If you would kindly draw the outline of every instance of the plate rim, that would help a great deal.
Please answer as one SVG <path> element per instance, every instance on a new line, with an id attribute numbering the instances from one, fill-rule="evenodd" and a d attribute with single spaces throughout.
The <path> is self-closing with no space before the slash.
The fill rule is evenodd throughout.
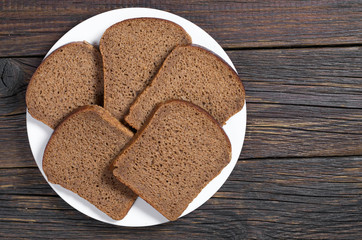
<path id="1" fill-rule="evenodd" d="M 205 31 L 195 24 L 188 20 L 175 14 L 162 10 L 150 8 L 136 7 L 126 8 L 115 9 L 97 14 L 79 23 L 66 32 L 62 37 L 58 39 L 45 56 L 42 61 L 53 52 L 53 51 L 67 43 L 61 44 L 68 35 L 71 34 L 74 29 L 80 28 L 85 22 L 92 21 L 102 16 L 105 16 L 109 14 L 125 11 L 150 11 L 154 13 L 161 13 L 170 16 L 170 18 L 174 17 L 180 19 L 186 23 L 191 25 L 205 34 L 221 49 L 223 55 L 219 55 L 214 49 L 210 49 L 202 45 L 201 46 L 213 52 L 223 60 L 238 74 L 236 69 L 229 57 L 219 44 Z M 57 189 L 58 184 L 53 184 L 48 181 L 41 164 L 39 165 L 32 146 L 31 137 L 29 133 L 29 119 L 33 117 L 29 113 L 26 107 L 26 122 L 28 139 L 32 154 L 37 165 L 44 178 L 51 187 L 57 194 L 63 200 L 73 208 L 85 215 L 96 220 L 113 225 L 129 227 L 139 227 L 152 226 L 166 223 L 168 220 L 154 224 L 140 225 L 119 224 L 121 220 L 117 221 L 112 219 L 114 221 L 109 221 L 92 216 L 76 207 L 69 203 Z M 245 138 L 247 114 L 246 107 L 246 101 L 245 99 L 243 109 L 231 117 L 229 120 L 238 114 L 242 114 L 242 119 L 243 123 L 240 127 L 242 131 L 242 137 L 240 147 L 240 151 L 238 151 L 238 157 L 240 156 Z M 234 169 L 238 160 L 233 162 L 233 157 L 227 167 L 229 167 L 232 163 L 231 170 L 227 175 L 225 179 L 212 195 L 195 208 L 187 212 L 188 208 L 185 211 L 179 218 L 180 218 L 196 210 L 208 201 L 225 183 Z M 155 18 L 165 19 L 173 22 L 183 27 L 187 31 L 184 26 L 172 20 L 165 18 L 152 16 Z M 139 18 L 137 16 L 115 21 L 119 22 L 126 19 Z M 223 173 L 226 167 L 213 179 L 213 180 Z M 46 125 L 37 120 L 34 120 L 47 127 Z M 91 202 L 85 201 L 94 206 Z M 106 29 L 109 27 L 105 27 L 103 33 Z M 194 37 L 189 33 L 192 39 Z M 225 124 L 223 128 L 226 133 L 225 128 Z M 198 195 L 194 200 L 200 196 Z M 52 132 L 53 130 L 48 127 Z M 141 198 L 138 197 L 137 201 Z M 93 43 L 93 45 L 99 45 Z M 50 134 L 48 139 L 50 138 L 51 134 Z M 208 184 L 203 190 L 209 185 Z M 194 44 L 194 41 L 191 42 Z M 42 155 L 41 160 L 42 162 Z"/>

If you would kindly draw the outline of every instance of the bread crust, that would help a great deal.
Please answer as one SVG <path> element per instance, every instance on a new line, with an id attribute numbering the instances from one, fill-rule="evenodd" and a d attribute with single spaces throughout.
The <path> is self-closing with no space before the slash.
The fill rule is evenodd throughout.
<path id="1" fill-rule="evenodd" d="M 89 49 L 93 51 L 97 51 L 100 54 L 99 50 L 92 45 L 85 41 L 79 41 L 75 42 L 72 42 L 64 45 L 60 47 L 55 50 L 48 56 L 44 59 L 43 60 L 34 73 L 31 78 L 28 85 L 25 98 L 28 111 L 31 116 L 47 125 L 53 129 L 55 128 L 57 124 L 56 124 L 52 121 L 49 120 L 49 118 L 45 117 L 39 112 L 38 108 L 31 103 L 32 97 L 31 95 L 34 94 L 33 90 L 35 86 L 36 82 L 41 80 L 38 76 L 43 69 L 44 65 L 47 61 L 51 61 L 55 58 L 58 53 L 62 51 L 66 48 L 77 46 L 82 48 L 84 47 Z"/>
<path id="2" fill-rule="evenodd" d="M 107 62 L 110 57 L 106 50 L 106 42 L 105 38 L 113 32 L 125 25 L 130 24 L 136 22 L 148 21 L 155 22 L 160 22 L 165 25 L 172 25 L 172 27 L 176 29 L 183 34 L 183 40 L 178 39 L 180 42 L 184 42 L 189 45 L 192 41 L 192 40 L 188 33 L 179 25 L 171 21 L 163 19 L 158 18 L 146 17 L 139 18 L 133 18 L 124 20 L 120 22 L 116 23 L 108 28 L 102 36 L 100 40 L 99 48 L 101 53 L 103 62 L 104 82 L 104 107 L 114 115 L 117 119 L 122 120 L 127 113 L 128 113 L 129 107 L 128 105 L 132 103 L 134 99 L 129 103 L 123 98 L 117 106 L 121 106 L 125 105 L 122 111 L 124 113 L 120 113 L 114 110 L 114 104 L 110 103 L 111 97 L 107 96 L 115 93 L 110 91 L 111 87 L 108 86 L 108 82 L 112 82 L 116 79 L 111 79 L 112 75 L 106 69 Z M 131 91 L 141 91 L 144 89 L 132 89 L 131 85 Z M 143 81 L 146 83 L 149 81 L 146 79 L 140 79 L 139 82 Z M 147 42 L 145 42 L 146 48 L 147 46 Z M 159 66 L 155 67 L 155 71 Z M 119 47 L 121 50 L 123 48 Z M 173 47 L 169 49 L 170 51 Z"/>
<path id="3" fill-rule="evenodd" d="M 218 123 L 224 125 L 228 119 L 238 112 L 243 108 L 245 101 L 245 91 L 243 83 L 233 68 L 220 57 L 216 54 L 209 50 L 199 45 L 192 44 L 187 46 L 177 46 L 167 57 L 150 83 L 137 97 L 131 106 L 130 105 L 129 113 L 126 115 L 125 120 L 129 125 L 138 130 L 142 125 L 140 119 L 136 119 L 132 114 L 141 102 L 144 101 L 144 96 L 148 90 L 153 88 L 157 83 L 159 77 L 163 72 L 165 68 L 168 64 L 168 60 L 173 57 L 173 53 L 177 51 L 181 48 L 194 48 L 198 49 L 208 55 L 211 55 L 215 57 L 227 67 L 229 71 L 233 76 L 233 79 L 238 79 L 239 87 L 241 91 L 241 106 L 228 115 L 225 121 Z"/>
<path id="4" fill-rule="evenodd" d="M 144 194 L 142 190 L 139 189 L 126 179 L 121 176 L 116 172 L 118 167 L 117 164 L 118 162 L 123 161 L 122 157 L 128 150 L 143 134 L 148 128 L 152 128 L 151 123 L 155 115 L 159 109 L 168 104 L 182 104 L 187 105 L 195 109 L 202 114 L 208 118 L 220 132 L 222 132 L 225 141 L 227 142 L 228 148 L 229 159 L 227 165 L 231 160 L 231 155 L 232 151 L 230 141 L 228 137 L 217 121 L 206 111 L 200 107 L 190 102 L 182 100 L 176 99 L 172 99 L 174 100 L 169 100 L 159 104 L 157 106 L 150 115 L 145 123 L 141 128 L 135 135 L 126 145 L 120 153 L 114 160 L 110 166 L 110 168 L 114 175 L 117 179 L 128 187 L 139 196 L 144 200 L 154 207 L 154 208 L 171 221 L 177 220 L 179 216 L 175 217 L 171 217 L 165 210 L 157 207 L 152 200 L 147 198 Z M 201 189 L 203 189 L 212 179 L 204 183 Z M 181 214 L 186 209 L 188 204 L 181 209 Z M 223 168 L 221 168 L 214 177 L 219 175 Z"/>
<path id="5" fill-rule="evenodd" d="M 72 120 L 72 118 L 80 114 L 83 114 L 89 112 L 95 113 L 108 123 L 110 124 L 110 126 L 118 129 L 130 139 L 133 137 L 133 133 L 129 129 L 124 126 L 117 120 L 108 112 L 100 106 L 92 105 L 88 105 L 79 108 L 75 110 L 70 114 L 55 128 L 54 132 L 49 140 L 44 152 L 42 166 L 43 166 L 43 170 L 47 177 L 48 181 L 54 184 L 59 184 L 66 188 L 68 188 L 56 180 L 59 176 L 54 176 L 50 174 L 51 166 L 48 166 L 50 162 L 48 161 L 57 161 L 51 158 L 50 153 L 51 149 L 55 144 L 54 143 L 58 140 L 61 135 L 60 130 Z M 94 202 L 94 199 L 90 199 L 83 195 L 81 196 L 101 210 L 114 219 L 119 220 L 125 217 L 131 207 L 136 199 L 138 195 L 126 193 L 130 201 L 123 202 L 125 205 L 119 209 L 119 212 L 111 212 L 107 209 L 99 204 Z M 74 188 L 69 190 L 74 192 Z M 76 192 L 75 193 L 80 194 Z"/>

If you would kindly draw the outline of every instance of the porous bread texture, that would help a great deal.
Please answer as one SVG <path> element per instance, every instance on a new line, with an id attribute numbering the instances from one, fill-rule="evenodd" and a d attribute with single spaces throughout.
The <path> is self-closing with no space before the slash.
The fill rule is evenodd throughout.
<path id="1" fill-rule="evenodd" d="M 131 207 L 137 196 L 127 187 L 118 181 L 112 174 L 109 168 L 110 164 L 124 146 L 132 137 L 133 133 L 125 127 L 109 113 L 99 106 L 85 106 L 76 110 L 57 126 L 46 147 L 44 154 L 42 166 L 49 182 L 63 186 L 65 188 L 74 192 L 91 203 L 112 218 L 116 220 L 123 219 Z"/>
<path id="2" fill-rule="evenodd" d="M 191 44 L 191 38 L 182 27 L 172 22 L 166 20 L 154 18 L 136 18 L 126 20 L 115 24 L 108 28 L 103 35 L 100 41 L 100 50 L 103 58 L 104 70 L 104 107 L 119 120 L 123 119 L 128 112 L 130 106 L 138 95 L 149 83 L 157 71 L 168 54 L 178 45 Z"/>
<path id="3" fill-rule="evenodd" d="M 233 115 L 241 110 L 244 104 L 245 97 L 245 93 L 243 85 L 240 79 L 234 70 L 219 57 L 207 50 L 197 46 L 177 46 L 166 59 L 159 71 L 148 87 L 140 94 L 130 108 L 129 113 L 124 120 L 135 129 L 139 129 L 157 104 L 170 99 L 180 99 L 189 101 L 199 106 L 204 109 L 218 121 L 222 125 Z"/>
<path id="4" fill-rule="evenodd" d="M 182 214 L 189 204 L 212 179 L 218 175 L 221 171 L 231 160 L 231 145 L 228 138 L 223 130 L 215 120 L 204 110 L 189 102 L 178 100 L 172 100 L 158 106 L 149 120 L 115 159 L 112 165 L 114 176 L 131 189 L 168 219 L 174 221 Z"/>
<path id="5" fill-rule="evenodd" d="M 26 94 L 26 103 L 31 116 L 41 121 L 53 129 L 71 112 L 75 109 L 81 106 L 94 104 L 99 105 L 103 105 L 103 74 L 102 59 L 99 51 L 93 46 L 86 42 L 73 42 L 61 47 L 56 50 L 44 60 L 33 75 L 29 83 Z"/>

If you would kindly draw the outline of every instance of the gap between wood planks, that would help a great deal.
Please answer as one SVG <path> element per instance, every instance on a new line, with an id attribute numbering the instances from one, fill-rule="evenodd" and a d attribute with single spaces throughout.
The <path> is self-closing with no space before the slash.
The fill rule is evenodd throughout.
<path id="1" fill-rule="evenodd" d="M 302 44 L 292 45 L 286 45 L 280 46 L 282 45 L 274 46 L 252 47 L 227 47 L 223 48 L 225 52 L 226 51 L 233 51 L 240 50 L 238 51 L 249 50 L 262 50 L 281 49 L 297 49 L 304 48 L 308 49 L 315 48 L 342 48 L 357 47 L 361 47 L 362 45 L 362 41 L 361 43 L 345 44 L 325 44 L 327 45 L 321 44 L 316 44 L 306 45 Z"/>
<path id="2" fill-rule="evenodd" d="M 255 161 L 274 160 L 279 160 L 288 161 L 298 159 L 302 160 L 303 159 L 307 160 L 314 159 L 322 159 L 329 158 L 333 159 L 344 158 L 361 158 L 361 162 L 362 160 L 362 156 L 360 155 L 345 155 L 341 156 L 300 156 L 280 157 L 270 157 L 244 158 L 246 159 L 240 158 L 239 157 L 238 162 L 245 161 Z M 15 169 L 38 169 L 34 161 L 34 166 L 14 166 L 6 167 L 0 166 L 0 170 Z"/>
<path id="3" fill-rule="evenodd" d="M 283 49 L 301 49 L 306 48 L 304 49 L 325 48 L 343 48 L 358 47 L 362 47 L 362 41 L 361 43 L 345 44 L 344 43 L 340 44 L 316 44 L 306 45 L 302 44 L 290 45 L 278 45 L 272 46 L 250 47 L 224 47 L 223 50 L 227 52 L 228 51 L 236 51 L 257 50 L 271 50 L 276 49 L 274 50 Z M 0 56 L 0 58 L 43 58 L 46 56 L 44 55 L 35 54 L 33 55 L 16 55 L 4 56 Z"/>

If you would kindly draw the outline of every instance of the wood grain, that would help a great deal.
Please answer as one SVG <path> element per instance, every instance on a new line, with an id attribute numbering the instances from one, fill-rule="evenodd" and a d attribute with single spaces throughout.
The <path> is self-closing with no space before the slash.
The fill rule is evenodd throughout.
<path id="1" fill-rule="evenodd" d="M 362 130 L 361 126 L 362 112 L 362 68 L 362 53 L 361 48 L 317 48 L 315 49 L 295 49 L 244 51 L 228 51 L 245 85 L 247 96 L 247 131 L 241 159 L 280 157 L 298 157 L 362 155 Z M 25 104 L 24 100 L 26 83 L 36 67 L 40 62 L 42 58 L 16 58 L 14 59 L 1 59 L 9 62 L 8 67 L 13 63 L 24 78 L 6 78 L 7 86 L 18 86 L 10 89 L 0 84 L 0 139 L 5 150 L 0 156 L 1 167 L 30 167 L 35 166 L 27 142 L 25 119 Z M 11 83 L 17 80 L 19 83 Z"/>
<path id="2" fill-rule="evenodd" d="M 142 228 L 132 229 L 108 225 L 92 220 L 73 209 L 57 196 L 46 183 L 37 168 L 3 169 L 0 173 L 0 233 L 3 238 L 25 238 L 40 239 L 60 236 L 65 239 L 82 238 L 111 239 L 125 238 L 130 239 L 168 239 L 172 238 L 211 239 L 288 239 L 292 238 L 305 239 L 353 239 L 361 233 L 362 225 L 362 157 L 339 157 L 337 158 L 315 158 L 307 159 L 303 158 L 254 160 L 239 161 L 231 176 L 217 194 L 199 209 L 175 222 L 149 228 Z"/>
<path id="3" fill-rule="evenodd" d="M 362 23 L 361 18 L 362 4 L 359 0 L 341 1 L 328 0 L 324 1 L 261 1 L 257 0 L 251 1 L 226 1 L 216 0 L 212 1 L 198 0 L 187 1 L 183 0 L 158 1 L 112 0 L 101 2 L 95 0 L 87 1 L 78 1 L 70 0 L 66 1 L 30 0 L 26 1 L 6 0 L 0 0 L 0 56 L 19 56 L 44 55 L 57 40 L 70 29 L 87 18 L 106 11 L 120 8 L 133 7 L 148 7 L 167 11 L 176 14 L 193 22 L 205 30 L 225 48 L 234 48 L 296 46 L 325 45 L 362 44 Z"/>
<path id="4" fill-rule="evenodd" d="M 174 0 L 166 1 L 124 0 L 90 1 L 68 0 L 63 1 L 45 0 L 0 0 L 0 232 L 0 239 L 242 239 L 360 239 L 362 231 L 362 86 L 362 2 L 357 0 L 335 1 L 331 0 L 315 1 L 268 1 Z M 247 130 L 243 150 L 235 169 L 221 189 L 205 204 L 195 211 L 175 222 L 147 228 L 129 228 L 113 226 L 96 221 L 76 211 L 55 194 L 42 176 L 33 159 L 27 139 L 25 116 L 25 92 L 29 79 L 50 47 L 66 32 L 87 18 L 106 11 L 126 7 L 151 7 L 174 13 L 193 22 L 208 32 L 225 49 L 235 65 L 245 85 L 247 96 Z"/>
<path id="5" fill-rule="evenodd" d="M 142 238 L 153 239 L 187 238 L 196 239 L 287 239 L 291 238 L 308 239 L 356 239 L 362 231 L 362 154 L 362 131 L 361 127 L 362 111 L 362 80 L 361 59 L 362 52 L 360 46 L 339 48 L 279 49 L 261 50 L 227 51 L 243 80 L 247 94 L 248 124 L 243 150 L 235 169 L 220 191 L 202 207 L 176 222 L 153 227 L 132 229 L 107 225 L 91 219 L 74 210 L 53 192 L 37 169 L 28 144 L 25 119 L 25 91 L 29 79 L 41 61 L 42 57 L 0 59 L 0 214 L 0 238 L 16 239 L 25 238 L 37 239 L 54 238 L 138 239 Z"/>
<path id="6" fill-rule="evenodd" d="M 257 103 L 271 103 L 290 104 L 302 106 L 319 106 L 347 108 L 356 109 L 362 109 L 362 47 L 348 47 L 344 48 L 283 49 L 232 51 L 227 51 L 238 71 L 240 76 L 243 80 L 248 96 L 248 102 Z"/>
<path id="7" fill-rule="evenodd" d="M 252 158 L 298 156 L 331 156 L 358 155 L 362 154 L 362 129 L 361 125 L 362 113 L 362 47 L 353 47 L 349 48 L 282 49 L 239 51 L 227 51 L 237 69 L 246 89 L 248 113 L 247 133 L 241 158 Z"/>
<path id="8" fill-rule="evenodd" d="M 25 95 L 28 82 L 36 68 L 41 63 L 41 58 L 20 58 L 14 59 L 4 58 L 0 58 L 0 116 L 13 115 L 25 112 Z"/>

